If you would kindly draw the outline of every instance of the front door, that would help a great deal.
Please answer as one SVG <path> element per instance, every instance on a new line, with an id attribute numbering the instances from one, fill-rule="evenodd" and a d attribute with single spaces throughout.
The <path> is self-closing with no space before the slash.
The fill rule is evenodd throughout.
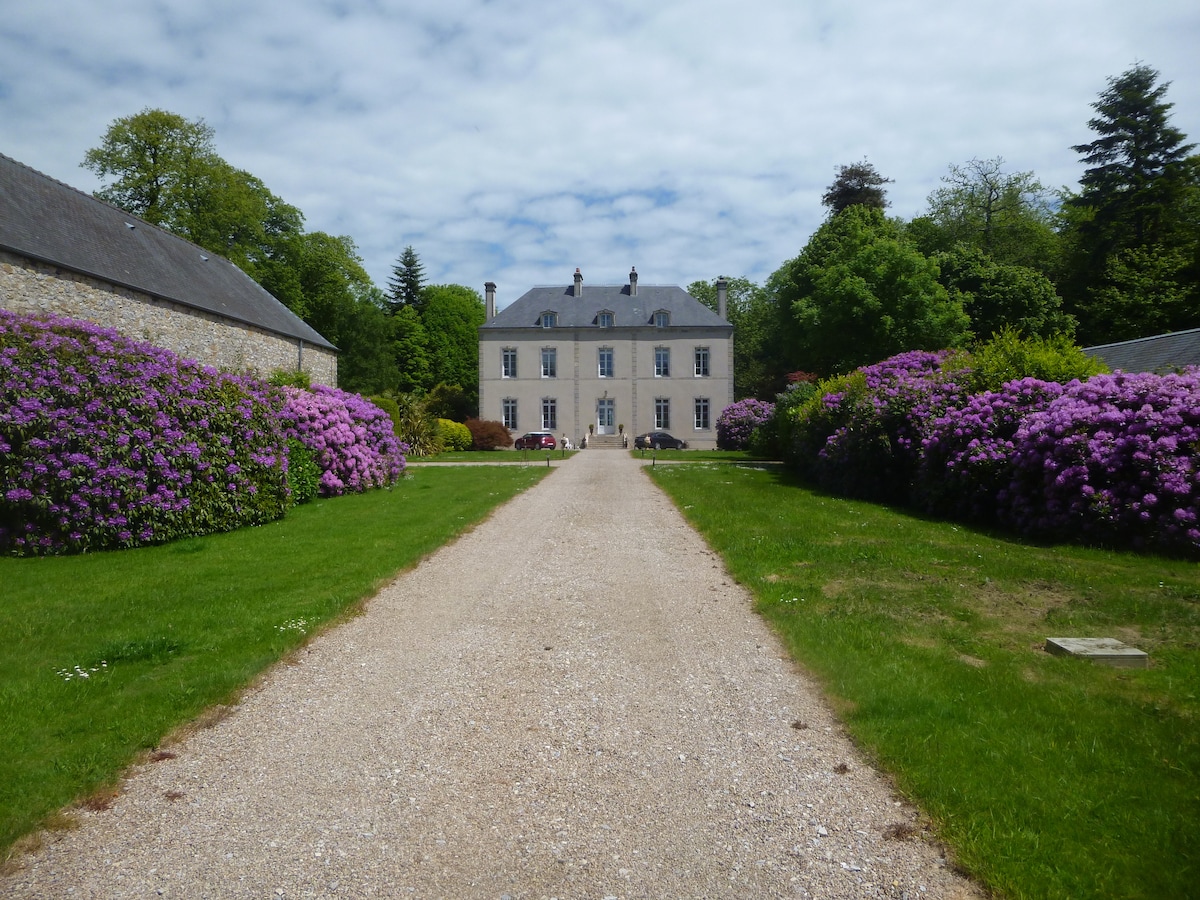
<path id="1" fill-rule="evenodd" d="M 603 398 L 598 400 L 597 405 L 597 434 L 604 435 L 615 433 L 615 400 L 611 398 Z"/>

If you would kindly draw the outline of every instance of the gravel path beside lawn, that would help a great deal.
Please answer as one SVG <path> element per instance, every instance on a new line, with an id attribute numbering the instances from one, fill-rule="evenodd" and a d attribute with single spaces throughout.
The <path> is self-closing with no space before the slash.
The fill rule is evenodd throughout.
<path id="1" fill-rule="evenodd" d="M 80 813 L 82 828 L 48 836 L 46 845 L 0 882 L 0 896 L 18 898 L 597 898 L 734 897 L 975 898 L 983 895 L 947 867 L 937 844 L 922 838 L 916 816 L 862 760 L 806 678 L 785 659 L 781 646 L 715 556 L 626 452 L 589 450 L 561 463 L 543 482 L 497 510 L 489 520 L 384 589 L 361 616 L 317 639 L 290 663 L 278 667 L 227 716 L 164 749 L 175 755 L 135 769 L 110 810 Z"/>

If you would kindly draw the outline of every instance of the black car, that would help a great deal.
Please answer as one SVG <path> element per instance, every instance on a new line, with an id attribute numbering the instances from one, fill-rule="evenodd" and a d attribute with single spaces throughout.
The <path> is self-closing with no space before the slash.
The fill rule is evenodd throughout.
<path id="1" fill-rule="evenodd" d="M 673 449 L 680 450 L 685 449 L 687 445 L 685 441 L 676 438 L 664 431 L 654 431 L 636 437 L 634 443 L 636 449 Z"/>

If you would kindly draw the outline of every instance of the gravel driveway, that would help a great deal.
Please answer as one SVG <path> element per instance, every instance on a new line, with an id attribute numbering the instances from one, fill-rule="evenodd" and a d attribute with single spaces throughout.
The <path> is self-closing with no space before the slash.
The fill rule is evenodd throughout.
<path id="1" fill-rule="evenodd" d="M 361 616 L 317 639 L 289 664 L 279 666 L 226 717 L 168 748 L 175 756 L 137 768 L 110 810 L 81 813 L 83 828 L 58 834 L 0 883 L 0 896 L 22 898 L 357 898 L 663 898 L 667 897 L 974 898 L 983 895 L 947 867 L 936 844 L 917 836 L 916 816 L 849 744 L 812 684 L 785 659 L 780 644 L 714 555 L 628 454 L 612 450 L 579 453 L 475 529 L 384 589 Z"/>

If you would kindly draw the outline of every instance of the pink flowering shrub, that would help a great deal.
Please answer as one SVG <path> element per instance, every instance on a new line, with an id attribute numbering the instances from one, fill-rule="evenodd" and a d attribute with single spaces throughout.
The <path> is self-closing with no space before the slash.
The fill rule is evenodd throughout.
<path id="1" fill-rule="evenodd" d="M 1011 481 L 997 496 L 999 520 L 1028 535 L 1063 539 L 1081 535 L 1091 540 L 1200 555 L 1200 370 L 1193 369 L 1180 375 L 1127 374 L 1098 375 L 1083 383 L 1072 383 L 1043 410 L 1030 413 L 1015 431 Z"/>
<path id="2" fill-rule="evenodd" d="M 716 423 L 717 447 L 723 450 L 744 450 L 750 447 L 751 441 L 756 430 L 772 418 L 775 408 L 775 404 L 751 398 L 747 398 L 727 406 L 718 417 Z"/>
<path id="3" fill-rule="evenodd" d="M 359 395 L 317 384 L 310 390 L 288 387 L 281 388 L 286 400 L 280 415 L 286 437 L 297 439 L 312 452 L 321 470 L 320 489 L 321 496 L 333 496 L 391 485 L 401 477 L 406 466 L 405 454 L 407 447 L 396 439 L 392 418 L 385 412 Z"/>
<path id="4" fill-rule="evenodd" d="M 277 417 L 276 401 L 259 382 L 217 372 L 99 326 L 67 319 L 20 316 L 0 309 L 0 554 L 29 556 L 130 547 L 269 522 L 282 516 L 289 505 L 286 445 Z"/>

